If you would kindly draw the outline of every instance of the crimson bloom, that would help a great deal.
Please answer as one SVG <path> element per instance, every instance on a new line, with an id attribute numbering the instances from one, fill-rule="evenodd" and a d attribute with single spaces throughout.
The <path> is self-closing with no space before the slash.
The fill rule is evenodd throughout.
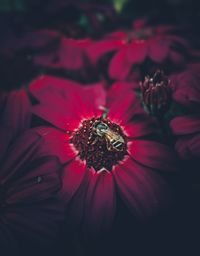
<path id="1" fill-rule="evenodd" d="M 177 137 L 178 139 L 176 143 L 176 148 L 181 157 L 185 159 L 192 159 L 200 157 L 200 115 L 199 111 L 200 105 L 200 97 L 199 78 L 199 74 L 195 72 L 197 71 L 196 66 L 194 70 L 190 70 L 179 74 L 175 76 L 175 74 L 171 79 L 174 91 L 173 98 L 177 102 L 186 110 L 184 114 L 180 116 L 176 116 L 171 122 L 171 127 L 173 132 Z"/>
<path id="2" fill-rule="evenodd" d="M 44 76 L 32 82 L 30 86 L 30 92 L 40 103 L 33 106 L 32 112 L 45 121 L 49 122 L 49 126 L 42 126 L 35 128 L 45 141 L 43 151 L 58 156 L 64 165 L 63 172 L 63 183 L 62 194 L 67 207 L 67 221 L 82 228 L 87 235 L 101 232 L 112 224 L 116 209 L 116 192 L 118 191 L 121 197 L 128 207 L 136 217 L 143 218 L 150 216 L 165 205 L 169 187 L 161 172 L 176 171 L 176 161 L 174 155 L 168 147 L 158 142 L 148 140 L 144 137 L 155 132 L 156 128 L 153 122 L 142 110 L 136 96 L 131 89 L 126 87 L 123 83 L 115 83 L 109 91 L 105 92 L 101 83 L 91 86 L 83 87 L 79 84 L 72 81 L 49 76 Z"/>
<path id="3" fill-rule="evenodd" d="M 188 48 L 188 44 L 186 40 L 180 36 L 172 34 L 174 29 L 175 31 L 175 28 L 168 26 L 157 26 L 153 27 L 146 25 L 141 22 L 140 25 L 134 25 L 130 31 L 117 31 L 113 33 L 105 35 L 103 39 L 98 41 L 90 46 L 88 50 L 88 53 L 93 63 L 97 63 L 97 61 L 108 53 L 115 53 L 111 60 L 109 64 L 109 74 L 111 78 L 116 79 L 124 80 L 130 73 L 133 65 L 138 65 L 143 64 L 145 60 L 149 59 L 156 64 L 162 64 L 168 60 L 175 64 L 182 65 L 185 58 L 183 54 L 176 49 L 178 44 L 182 48 L 186 50 Z M 139 24 L 137 21 L 135 24 Z"/>

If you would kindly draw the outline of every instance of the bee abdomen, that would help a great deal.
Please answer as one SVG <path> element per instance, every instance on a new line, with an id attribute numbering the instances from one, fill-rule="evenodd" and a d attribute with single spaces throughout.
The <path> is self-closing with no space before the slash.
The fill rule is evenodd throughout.
<path id="1" fill-rule="evenodd" d="M 114 147 L 118 149 L 119 148 L 122 146 L 122 142 L 113 140 L 112 139 L 111 143 Z"/>

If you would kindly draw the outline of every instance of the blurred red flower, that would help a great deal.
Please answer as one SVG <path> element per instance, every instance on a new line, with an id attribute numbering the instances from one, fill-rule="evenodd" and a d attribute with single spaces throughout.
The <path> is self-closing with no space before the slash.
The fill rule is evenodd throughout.
<path id="1" fill-rule="evenodd" d="M 100 58 L 104 56 L 108 53 L 115 53 L 109 64 L 109 74 L 111 78 L 116 79 L 122 80 L 126 79 L 131 71 L 133 66 L 142 64 L 145 60 L 149 59 L 155 63 L 163 64 L 167 60 L 180 66 L 184 63 L 185 57 L 178 49 L 177 51 L 177 45 L 179 45 L 179 48 L 187 50 L 189 46 L 187 41 L 182 37 L 176 34 L 176 35 L 172 32 L 177 29 L 175 27 L 163 25 L 155 26 L 156 27 L 145 25 L 145 22 L 140 22 L 139 24 L 136 20 L 134 27 L 129 31 L 123 30 L 108 34 L 98 41 L 94 43 L 89 47 L 88 52 L 92 62 L 96 64 Z"/>
<path id="2" fill-rule="evenodd" d="M 184 110 L 181 116 L 176 116 L 171 122 L 171 127 L 174 134 L 177 135 L 176 149 L 182 158 L 187 159 L 198 158 L 200 155 L 200 110 L 199 112 L 200 106 L 200 95 L 199 78 L 200 78 L 198 70 L 200 70 L 200 66 L 196 65 L 186 71 L 177 75 L 172 75 L 171 80 L 172 86 L 174 91 L 173 96 L 174 100 L 179 103 Z"/>

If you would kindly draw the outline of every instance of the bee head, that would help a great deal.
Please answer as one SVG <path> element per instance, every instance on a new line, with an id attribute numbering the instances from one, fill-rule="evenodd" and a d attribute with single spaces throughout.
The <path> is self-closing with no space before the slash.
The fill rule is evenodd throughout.
<path id="1" fill-rule="evenodd" d="M 102 122 L 98 123 L 94 126 L 94 127 L 97 134 L 97 135 L 102 136 L 107 132 L 109 128 L 108 125 Z"/>

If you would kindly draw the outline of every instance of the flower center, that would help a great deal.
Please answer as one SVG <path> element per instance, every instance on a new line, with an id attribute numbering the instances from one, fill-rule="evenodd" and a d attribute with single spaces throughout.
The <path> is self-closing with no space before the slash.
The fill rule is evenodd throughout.
<path id="1" fill-rule="evenodd" d="M 169 79 L 166 77 L 162 71 L 158 70 L 159 71 L 156 71 L 153 77 L 146 76 L 144 82 L 140 82 L 140 86 L 142 94 L 142 98 L 143 102 L 149 113 L 156 116 L 160 116 L 164 114 L 168 111 L 171 101 L 171 89 L 169 85 L 170 83 Z"/>
<path id="2" fill-rule="evenodd" d="M 127 138 L 123 132 L 120 126 L 112 122 L 106 118 L 100 117 L 98 118 L 94 118 L 83 121 L 79 128 L 74 131 L 71 138 L 70 142 L 75 148 L 78 152 L 78 155 L 81 160 L 85 160 L 87 165 L 89 168 L 93 167 L 97 171 L 102 170 L 100 169 L 104 168 L 111 171 L 113 166 L 119 163 L 119 161 L 123 160 L 124 156 L 127 155 Z"/>

